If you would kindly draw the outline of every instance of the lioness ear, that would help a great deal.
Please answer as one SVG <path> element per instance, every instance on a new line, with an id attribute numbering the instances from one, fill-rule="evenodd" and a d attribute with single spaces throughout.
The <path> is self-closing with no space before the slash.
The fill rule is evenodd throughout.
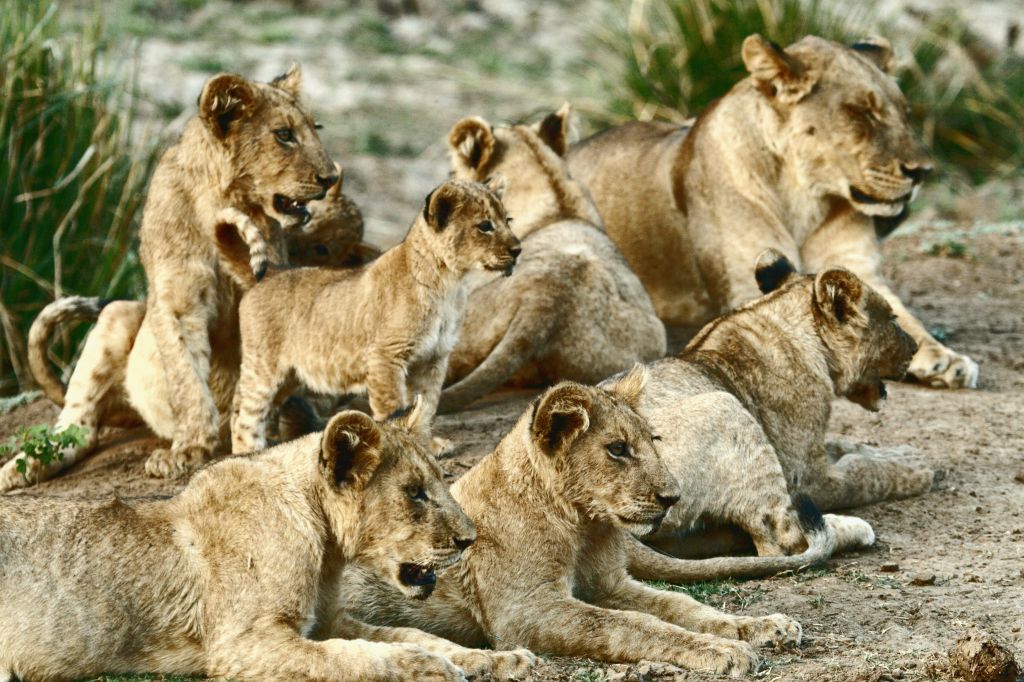
<path id="1" fill-rule="evenodd" d="M 885 73 L 891 73 L 891 69 L 893 60 L 893 51 L 891 43 L 885 38 L 878 36 L 870 36 L 859 41 L 850 46 L 853 50 L 876 65 L 879 69 Z"/>
<path id="2" fill-rule="evenodd" d="M 589 429 L 590 417 L 591 399 L 582 385 L 564 381 L 549 390 L 537 401 L 531 426 L 531 433 L 539 448 L 546 454 L 553 456 L 562 452 L 582 433 Z"/>
<path id="3" fill-rule="evenodd" d="M 851 320 L 862 317 L 860 306 L 864 283 L 851 272 L 843 268 L 832 268 L 816 275 L 814 286 L 815 302 L 819 310 L 828 318 L 833 319 L 840 324 L 845 324 Z"/>
<path id="4" fill-rule="evenodd" d="M 276 77 L 271 81 L 271 85 L 280 88 L 294 97 L 298 97 L 301 88 L 302 78 L 301 66 L 297 63 L 293 63 L 286 73 Z"/>
<path id="5" fill-rule="evenodd" d="M 630 370 L 615 382 L 603 387 L 608 391 L 620 397 L 634 410 L 639 409 L 643 391 L 649 379 L 649 370 L 644 364 L 636 362 Z"/>
<path id="6" fill-rule="evenodd" d="M 458 203 L 459 190 L 452 182 L 446 182 L 436 188 L 426 197 L 423 212 L 423 216 L 426 221 L 434 226 L 437 231 L 442 231 L 447 224 Z"/>
<path id="7" fill-rule="evenodd" d="M 495 139 L 490 126 L 484 119 L 477 117 L 469 117 L 461 120 L 454 125 L 449 134 L 448 141 L 454 161 L 462 166 L 467 170 L 479 170 L 485 166 L 491 157 L 495 144 Z"/>
<path id="8" fill-rule="evenodd" d="M 564 157 L 568 150 L 572 108 L 569 102 L 565 102 L 557 111 L 548 115 L 535 126 L 535 130 L 542 141 L 546 144 L 560 156 Z"/>
<path id="9" fill-rule="evenodd" d="M 499 200 L 503 200 L 507 185 L 506 177 L 502 174 L 498 173 L 487 178 L 484 184 L 487 188 L 489 190 L 495 194 Z"/>
<path id="10" fill-rule="evenodd" d="M 320 464 L 325 477 L 336 486 L 349 486 L 359 489 L 366 485 L 379 463 L 380 455 L 378 449 L 381 439 L 380 427 L 369 416 L 361 412 L 350 410 L 339 413 L 329 421 L 323 433 L 321 445 Z"/>
<path id="11" fill-rule="evenodd" d="M 810 92 L 817 78 L 797 59 L 786 52 L 779 46 L 766 40 L 758 34 L 752 34 L 743 41 L 741 53 L 743 61 L 749 73 L 764 86 L 763 91 L 785 103 L 796 103 Z"/>
<path id="12" fill-rule="evenodd" d="M 770 247 L 759 254 L 755 267 L 755 278 L 761 293 L 766 294 L 777 289 L 797 275 L 797 271 L 791 262 L 780 252 Z"/>
<path id="13" fill-rule="evenodd" d="M 255 86 L 244 78 L 234 74 L 220 74 L 209 79 L 205 85 L 199 99 L 199 115 L 209 129 L 219 138 L 225 137 L 233 123 L 250 115 L 254 110 L 258 101 L 259 94 Z"/>

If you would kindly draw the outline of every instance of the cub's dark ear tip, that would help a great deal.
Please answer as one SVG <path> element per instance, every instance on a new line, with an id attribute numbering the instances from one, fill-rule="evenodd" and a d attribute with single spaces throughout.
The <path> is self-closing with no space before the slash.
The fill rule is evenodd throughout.
<path id="1" fill-rule="evenodd" d="M 793 501 L 798 517 L 799 522 L 802 528 L 806 532 L 815 532 L 824 530 L 825 526 L 825 521 L 822 512 L 815 502 L 805 493 L 800 493 L 795 496 Z"/>
<path id="2" fill-rule="evenodd" d="M 755 268 L 755 278 L 761 292 L 766 294 L 777 289 L 796 272 L 792 263 L 782 254 L 774 249 L 767 249 L 759 255 Z"/>

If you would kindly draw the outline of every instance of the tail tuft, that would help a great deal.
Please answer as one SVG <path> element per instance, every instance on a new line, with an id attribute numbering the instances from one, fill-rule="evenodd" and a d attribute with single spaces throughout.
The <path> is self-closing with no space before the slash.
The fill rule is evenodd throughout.
<path id="1" fill-rule="evenodd" d="M 815 502 L 805 493 L 798 493 L 793 500 L 801 527 L 805 533 L 821 532 L 825 529 L 826 523 L 822 512 Z"/>

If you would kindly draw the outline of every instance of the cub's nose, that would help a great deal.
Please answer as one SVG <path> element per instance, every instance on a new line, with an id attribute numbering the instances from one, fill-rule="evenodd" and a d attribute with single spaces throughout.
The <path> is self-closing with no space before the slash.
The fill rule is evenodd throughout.
<path id="1" fill-rule="evenodd" d="M 930 175 L 933 170 L 933 166 L 926 164 L 900 164 L 901 172 L 915 184 L 921 183 Z"/>
<path id="2" fill-rule="evenodd" d="M 316 178 L 317 183 L 325 190 L 329 189 L 331 187 L 338 182 L 339 178 L 339 174 L 333 174 L 328 176 L 321 176 L 317 175 Z"/>
<path id="3" fill-rule="evenodd" d="M 466 549 L 473 544 L 475 538 L 454 538 L 453 542 L 457 548 L 461 551 Z"/>
<path id="4" fill-rule="evenodd" d="M 514 258 L 518 258 L 522 251 L 521 245 L 517 242 L 514 246 L 510 247 L 509 251 L 510 255 Z"/>
<path id="5" fill-rule="evenodd" d="M 679 501 L 681 495 L 673 494 L 666 495 L 662 494 L 658 494 L 656 497 L 658 503 L 666 509 L 671 508 L 675 503 Z"/>

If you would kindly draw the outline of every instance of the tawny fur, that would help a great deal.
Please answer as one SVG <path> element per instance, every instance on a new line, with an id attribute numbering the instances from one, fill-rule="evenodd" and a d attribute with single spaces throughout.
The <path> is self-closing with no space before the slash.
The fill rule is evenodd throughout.
<path id="1" fill-rule="evenodd" d="M 74 464 L 94 448 L 101 428 L 105 426 L 136 426 L 143 423 L 138 413 L 128 402 L 125 389 L 127 363 L 145 312 L 145 301 L 116 301 L 107 303 L 98 298 L 66 297 L 47 305 L 34 321 L 29 333 L 28 358 L 33 376 L 49 399 L 63 408 L 55 425 L 59 430 L 73 423 L 87 429 L 87 443 L 82 447 L 68 448 L 60 465 L 43 471 L 34 466 L 28 481 L 10 465 L 0 476 L 4 490 L 47 477 Z M 335 185 L 323 200 L 311 201 L 307 207 L 313 217 L 303 230 L 289 230 L 284 236 L 284 245 L 275 247 L 275 253 L 286 250 L 290 262 L 299 266 L 343 267 L 370 260 L 377 255 L 372 248 L 362 243 L 363 223 L 359 209 Z M 97 324 L 86 339 L 81 354 L 66 390 L 47 359 L 47 346 L 58 324 L 93 320 Z M 248 288 L 255 284 L 247 248 L 233 225 L 221 223 L 216 228 L 217 247 L 221 254 L 220 264 L 242 288 Z M 159 364 L 150 371 L 159 371 Z"/>
<path id="2" fill-rule="evenodd" d="M 475 537 L 474 527 L 452 498 L 421 434 L 420 416 L 416 410 L 404 418 L 378 424 L 360 412 L 343 412 L 331 420 L 326 430 L 249 458 L 232 458 L 212 465 L 197 474 L 181 494 L 166 500 L 126 504 L 117 498 L 103 503 L 24 497 L 0 500 L 0 679 L 71 680 L 105 673 L 154 672 L 245 680 L 463 680 L 462 671 L 446 659 L 413 644 L 388 645 L 338 639 L 315 641 L 305 638 L 329 605 L 325 597 L 346 565 L 358 561 L 388 578 L 409 598 L 422 598 L 430 589 L 403 581 L 403 564 L 432 570 L 453 564 Z"/>
<path id="3" fill-rule="evenodd" d="M 662 357 L 666 348 L 665 331 L 641 283 L 600 227 L 600 217 L 584 189 L 569 176 L 564 160 L 570 115 L 568 104 L 533 126 L 490 127 L 483 119 L 467 118 L 455 124 L 449 135 L 454 176 L 479 180 L 499 173 L 508 181 L 504 201 L 514 221 L 512 228 L 523 241 L 523 253 L 515 273 L 509 279 L 497 279 L 477 285 L 470 294 L 464 327 L 451 359 L 441 408 L 445 411 L 456 410 L 510 381 L 521 384 L 542 385 L 564 379 L 593 383 L 636 362 Z"/>
<path id="4" fill-rule="evenodd" d="M 884 379 L 901 379 L 917 345 L 901 328 L 887 300 L 848 270 L 833 267 L 815 276 L 800 276 L 779 252 L 768 250 L 758 262 L 757 278 L 770 293 L 708 324 L 679 356 L 650 364 L 650 377 L 638 409 L 663 439 L 659 449 L 668 466 L 689 494 L 672 510 L 655 539 L 664 548 L 701 542 L 699 535 L 686 537 L 686 532 L 704 525 L 731 525 L 746 531 L 761 556 L 799 553 L 807 544 L 791 499 L 803 493 L 827 511 L 922 494 L 931 488 L 934 473 L 924 460 L 902 448 L 872 448 L 861 445 L 825 443 L 833 398 L 845 397 L 871 410 L 880 409 L 885 397 Z M 630 570 L 646 579 L 685 580 L 689 562 L 667 560 L 639 547 Z M 869 524 L 853 517 L 827 516 L 826 520 L 837 533 L 839 548 L 871 544 L 875 538 Z"/>
<path id="5" fill-rule="evenodd" d="M 243 364 L 235 398 L 232 426 L 233 451 L 244 452 L 265 446 L 265 418 L 277 398 L 288 390 L 293 380 L 318 393 L 339 394 L 367 390 L 372 412 L 378 419 L 406 405 L 413 396 L 421 393 L 428 421 L 434 416 L 450 353 L 459 331 L 465 297 L 462 287 L 465 276 L 474 269 L 511 272 L 521 247 L 508 225 L 499 195 L 479 183 L 451 180 L 431 192 L 404 241 L 365 267 L 350 270 L 298 269 L 280 273 L 250 290 L 240 306 Z"/>
<path id="6" fill-rule="evenodd" d="M 424 602 L 409 602 L 370 569 L 356 565 L 344 575 L 336 597 L 353 616 L 379 625 L 417 627 L 467 646 L 526 647 L 538 653 L 628 662 L 643 660 L 666 661 L 683 667 L 741 676 L 755 667 L 758 657 L 751 645 L 799 643 L 801 626 L 787 616 L 747 617 L 722 613 L 683 594 L 654 589 L 630 578 L 626 569 L 633 536 L 650 533 L 680 496 L 680 487 L 658 455 L 649 425 L 634 411 L 647 377 L 641 365 L 617 382 L 598 388 L 565 382 L 541 395 L 494 450 L 452 486 L 452 493 L 477 527 L 477 540 L 460 563 L 443 573 L 433 596 Z"/>
<path id="7" fill-rule="evenodd" d="M 661 318 L 669 323 L 695 327 L 759 295 L 749 266 L 764 248 L 777 248 L 803 272 L 819 272 L 832 265 L 846 266 L 886 298 L 919 347 L 908 373 L 933 386 L 975 387 L 978 365 L 940 344 L 902 304 L 883 278 L 878 239 L 904 216 L 910 199 L 931 168 L 931 161 L 914 138 L 905 114 L 907 103 L 895 80 L 884 70 L 891 60 L 891 47 L 882 39 L 861 42 L 857 50 L 809 36 L 782 51 L 755 34 L 743 41 L 742 56 L 750 75 L 707 109 L 692 125 L 631 122 L 574 145 L 569 154 L 569 171 L 591 190 L 609 233 L 647 289 Z"/>

